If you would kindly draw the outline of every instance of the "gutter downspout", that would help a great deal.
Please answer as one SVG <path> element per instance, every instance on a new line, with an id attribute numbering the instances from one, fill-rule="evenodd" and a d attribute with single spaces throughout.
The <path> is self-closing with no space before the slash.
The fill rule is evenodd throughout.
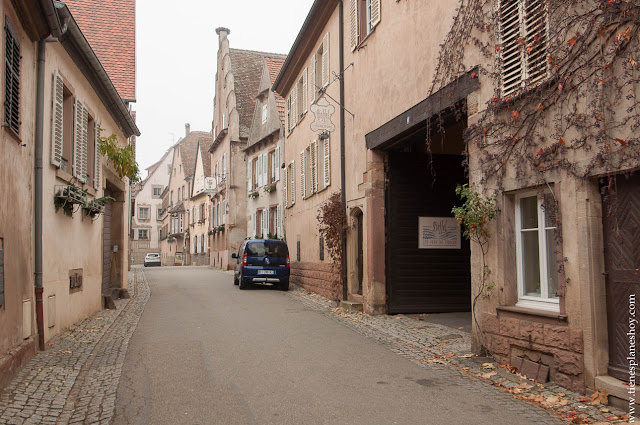
<path id="1" fill-rule="evenodd" d="M 36 310 L 36 321 L 38 333 L 38 341 L 40 350 L 45 350 L 45 344 L 43 302 L 43 243 L 42 239 L 43 231 L 43 147 L 45 72 L 46 47 L 47 39 L 43 38 L 38 41 L 37 48 L 37 72 L 34 149 L 34 279 Z M 50 41 L 56 41 L 63 33 L 53 2 L 49 0 L 41 0 L 40 4 L 45 12 L 47 23 L 54 38 Z"/>
<path id="2" fill-rule="evenodd" d="M 43 217 L 43 143 L 44 109 L 44 89 L 45 67 L 46 39 L 40 39 L 37 45 L 37 80 L 36 97 L 34 158 L 35 156 L 34 197 L 34 210 L 35 220 L 34 227 L 35 283 L 36 316 L 39 346 L 40 350 L 45 350 L 45 345 L 43 303 L 43 243 L 42 239 Z"/>
<path id="3" fill-rule="evenodd" d="M 345 171 L 345 119 L 344 96 L 344 25 L 343 0 L 338 0 L 339 20 L 339 67 L 341 75 L 340 82 L 340 136 L 340 149 L 341 171 L 341 202 L 343 210 L 346 215 L 346 189 L 345 185 L 346 180 Z M 342 250 L 343 254 L 342 265 L 343 300 L 347 300 L 348 296 L 347 273 L 347 247 L 346 230 L 344 230 L 342 237 Z"/>

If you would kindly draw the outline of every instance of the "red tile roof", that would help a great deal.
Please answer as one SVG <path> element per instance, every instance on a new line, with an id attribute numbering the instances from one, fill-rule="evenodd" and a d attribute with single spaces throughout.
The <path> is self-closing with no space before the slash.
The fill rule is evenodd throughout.
<path id="1" fill-rule="evenodd" d="M 232 69 L 235 83 L 236 105 L 239 115 L 240 137 L 244 138 L 248 137 L 253 118 L 256 99 L 256 93 L 258 92 L 265 59 L 280 60 L 284 61 L 286 55 L 236 49 L 229 49 Z"/>
<path id="2" fill-rule="evenodd" d="M 265 60 L 269 73 L 270 77 L 271 85 L 274 83 L 284 63 L 285 58 L 275 57 L 266 57 Z M 276 103 L 278 112 L 281 120 L 284 126 L 285 118 L 285 101 L 278 93 L 274 92 Z"/>
<path id="3" fill-rule="evenodd" d="M 209 146 L 212 141 L 211 132 L 191 131 L 179 144 L 180 153 L 184 175 L 186 177 L 193 177 L 196 157 L 198 142 L 204 147 Z"/>
<path id="4" fill-rule="evenodd" d="M 64 0 L 79 26 L 113 83 L 122 99 L 135 99 L 135 69 L 136 65 L 135 56 L 135 0 Z"/>

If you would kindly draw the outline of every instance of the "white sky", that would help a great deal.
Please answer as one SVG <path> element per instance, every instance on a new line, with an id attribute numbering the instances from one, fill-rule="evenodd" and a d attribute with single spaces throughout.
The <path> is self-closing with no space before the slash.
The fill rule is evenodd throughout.
<path id="1" fill-rule="evenodd" d="M 137 58 L 136 103 L 133 107 L 137 114 L 137 124 L 142 134 L 137 140 L 136 151 L 142 179 L 147 176 L 146 168 L 156 162 L 172 144 L 185 135 L 184 123 L 191 123 L 191 131 L 210 131 L 213 114 L 214 83 L 218 42 L 215 27 L 225 27 L 231 30 L 229 38 L 231 48 L 245 49 L 287 54 L 297 35 L 314 0 L 183 0 L 178 2 L 165 0 L 136 0 L 136 52 Z"/>

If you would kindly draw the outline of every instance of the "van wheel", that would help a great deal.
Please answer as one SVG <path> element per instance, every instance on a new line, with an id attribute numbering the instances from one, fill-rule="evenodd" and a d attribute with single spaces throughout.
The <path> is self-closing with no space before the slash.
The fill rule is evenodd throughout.
<path id="1" fill-rule="evenodd" d="M 249 286 L 249 285 L 244 279 L 240 278 L 239 281 L 239 288 L 240 290 L 244 290 L 248 288 Z"/>
<path id="2" fill-rule="evenodd" d="M 287 281 L 280 284 L 280 290 L 283 291 L 288 291 L 289 289 L 289 282 L 287 279 Z"/>

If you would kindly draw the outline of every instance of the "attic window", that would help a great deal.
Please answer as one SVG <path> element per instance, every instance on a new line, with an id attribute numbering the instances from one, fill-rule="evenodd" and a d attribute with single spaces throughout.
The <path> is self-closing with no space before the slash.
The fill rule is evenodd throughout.
<path id="1" fill-rule="evenodd" d="M 548 74 L 548 63 L 547 59 L 548 45 L 548 11 L 546 0 L 500 0 L 499 14 L 501 43 L 499 48 L 502 64 L 502 83 L 501 88 L 502 96 L 506 96 L 525 88 L 535 86 L 547 78 Z"/>
<path id="2" fill-rule="evenodd" d="M 262 123 L 263 125 L 266 124 L 267 120 L 267 105 L 266 103 L 262 105 Z"/>

